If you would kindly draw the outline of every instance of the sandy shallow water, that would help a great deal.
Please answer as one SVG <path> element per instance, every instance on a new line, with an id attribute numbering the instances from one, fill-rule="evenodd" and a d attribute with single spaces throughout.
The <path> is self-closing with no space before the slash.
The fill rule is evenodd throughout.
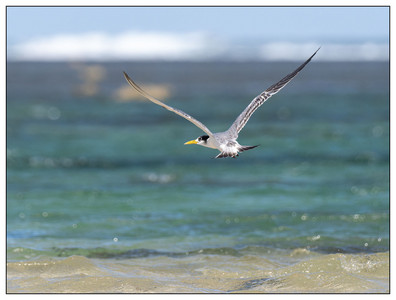
<path id="1" fill-rule="evenodd" d="M 33 261 L 8 262 L 8 293 L 15 293 L 387 293 L 389 289 L 389 253 L 365 254 L 323 254 L 313 253 L 303 249 L 296 249 L 288 254 L 288 264 L 283 257 L 281 264 L 276 257 L 264 258 L 263 256 L 246 254 L 241 256 L 200 254 L 179 258 L 163 256 L 129 259 L 91 259 L 80 256 L 72 256 L 60 259 L 40 259 Z"/>

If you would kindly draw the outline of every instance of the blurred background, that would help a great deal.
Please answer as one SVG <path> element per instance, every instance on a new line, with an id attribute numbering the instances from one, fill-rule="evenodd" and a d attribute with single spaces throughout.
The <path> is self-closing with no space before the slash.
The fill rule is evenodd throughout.
<path id="1" fill-rule="evenodd" d="M 147 256 L 147 251 L 129 251 L 136 249 L 177 252 L 210 248 L 221 254 L 224 249 L 290 249 L 303 248 L 324 253 L 389 251 L 389 7 L 27 7 L 7 7 L 7 242 L 10 260 L 31 259 L 44 254 L 51 256 L 84 255 L 88 257 Z M 304 62 L 320 46 L 320 50 L 311 62 L 289 85 L 257 111 L 239 136 L 240 144 L 261 146 L 242 154 L 238 159 L 212 159 L 218 151 L 182 144 L 202 134 L 200 130 L 185 120 L 141 98 L 126 83 L 121 71 L 126 72 L 149 93 L 194 116 L 215 132 L 225 130 L 254 97 Z"/>

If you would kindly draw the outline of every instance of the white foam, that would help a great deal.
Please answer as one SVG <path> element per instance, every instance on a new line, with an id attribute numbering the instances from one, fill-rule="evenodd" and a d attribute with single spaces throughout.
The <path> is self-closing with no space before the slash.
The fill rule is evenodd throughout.
<path id="1" fill-rule="evenodd" d="M 219 54 L 221 51 L 222 46 L 208 35 L 203 33 L 196 32 L 180 34 L 170 33 L 148 32 L 140 32 L 133 31 L 112 35 L 101 33 L 67 34 L 45 37 L 32 40 L 10 47 L 9 52 L 9 59 L 16 60 L 65 60 L 88 59 L 106 60 L 125 59 L 147 60 L 154 59 L 177 60 L 193 60 L 210 58 Z"/>
<path id="2" fill-rule="evenodd" d="M 76 34 L 62 34 L 37 38 L 14 45 L 10 45 L 8 51 L 8 60 L 54 61 L 61 60 L 184 60 L 202 61 L 219 59 L 224 60 L 300 60 L 307 59 L 320 45 L 322 49 L 315 59 L 327 61 L 384 61 L 389 60 L 389 48 L 388 43 L 363 42 L 359 43 L 327 43 L 320 44 L 315 42 L 297 43 L 286 42 L 250 43 L 246 47 L 243 43 L 236 41 L 230 41 L 202 32 L 189 32 L 185 33 L 129 31 L 113 35 L 100 32 L 95 32 Z"/>
<path id="3" fill-rule="evenodd" d="M 320 51 L 320 55 L 315 56 L 315 60 L 334 61 L 384 61 L 389 59 L 389 47 L 387 43 L 375 43 L 365 42 L 363 43 L 335 43 L 323 44 Z M 319 46 L 317 43 L 304 43 L 300 44 L 296 43 L 280 42 L 272 43 L 265 44 L 260 47 L 260 58 L 264 60 L 302 60 L 312 55 L 312 51 Z"/>

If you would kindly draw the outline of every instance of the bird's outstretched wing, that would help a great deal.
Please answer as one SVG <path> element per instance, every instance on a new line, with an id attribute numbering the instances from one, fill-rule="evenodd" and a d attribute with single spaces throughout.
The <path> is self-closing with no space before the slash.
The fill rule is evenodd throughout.
<path id="1" fill-rule="evenodd" d="M 203 124 L 188 114 L 178 109 L 172 107 L 165 104 L 159 100 L 153 97 L 148 94 L 143 90 L 128 76 L 126 72 L 123 72 L 125 77 L 127 81 L 133 88 L 143 96 L 154 103 L 161 106 L 166 109 L 177 114 L 182 117 L 189 121 L 195 125 L 206 133 L 211 137 L 213 137 L 213 133 Z"/>
<path id="2" fill-rule="evenodd" d="M 254 112 L 267 100 L 273 95 L 280 91 L 284 87 L 308 64 L 315 55 L 320 48 L 300 66 L 294 71 L 286 76 L 278 82 L 274 84 L 252 100 L 252 101 L 245 109 L 237 118 L 228 130 L 229 135 L 233 137 L 233 138 L 237 138 L 239 133 L 246 124 Z"/>

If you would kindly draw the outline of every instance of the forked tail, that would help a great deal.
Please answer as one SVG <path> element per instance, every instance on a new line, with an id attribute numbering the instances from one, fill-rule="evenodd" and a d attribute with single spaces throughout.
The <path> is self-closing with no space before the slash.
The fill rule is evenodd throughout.
<path id="1" fill-rule="evenodd" d="M 257 145 L 253 146 L 240 146 L 238 149 L 239 153 L 240 152 L 246 151 L 257 147 L 260 145 Z"/>

